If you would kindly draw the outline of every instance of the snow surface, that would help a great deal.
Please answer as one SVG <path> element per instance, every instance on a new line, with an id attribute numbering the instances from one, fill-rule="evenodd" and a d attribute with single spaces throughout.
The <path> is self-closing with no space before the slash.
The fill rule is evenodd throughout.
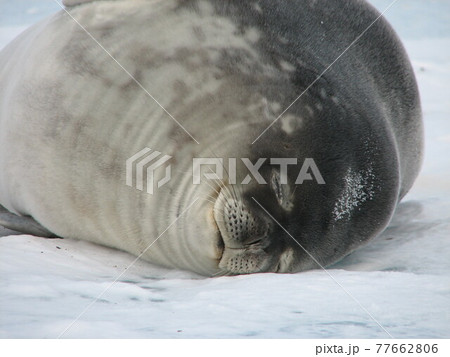
<path id="1" fill-rule="evenodd" d="M 0 230 L 0 337 L 56 338 L 61 335 L 66 338 L 212 338 L 387 338 L 389 334 L 397 338 L 450 338 L 450 120 L 450 2 L 443 0 L 399 0 L 386 14 L 406 45 L 416 72 L 422 97 L 426 134 L 426 154 L 422 172 L 414 187 L 401 204 L 390 226 L 381 236 L 325 272 L 320 270 L 290 275 L 262 274 L 232 277 L 204 278 L 185 272 L 167 270 L 139 261 L 129 269 L 124 269 L 136 258 L 125 253 L 75 240 L 45 239 Z M 0 0 L 0 48 L 31 24 L 60 8 L 53 0 Z M 373 4 L 381 11 L 389 5 L 390 0 L 372 0 Z"/>

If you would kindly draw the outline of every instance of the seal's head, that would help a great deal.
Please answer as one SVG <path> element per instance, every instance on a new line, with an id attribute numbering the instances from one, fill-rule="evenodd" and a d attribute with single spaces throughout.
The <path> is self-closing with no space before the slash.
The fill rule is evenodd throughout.
<path id="1" fill-rule="evenodd" d="M 214 205 L 214 218 L 218 231 L 220 251 L 218 267 L 224 274 L 239 274 L 263 272 L 291 273 L 328 266 L 340 259 L 377 234 L 386 226 L 393 212 L 398 195 L 398 177 L 396 172 L 384 169 L 386 164 L 396 166 L 396 158 L 378 149 L 382 147 L 377 138 L 370 141 L 367 136 L 359 137 L 350 130 L 317 130 L 317 125 L 309 127 L 308 122 L 292 136 L 275 126 L 271 132 L 247 152 L 250 158 L 246 161 L 259 169 L 252 171 L 253 179 L 248 174 L 248 170 L 237 170 L 239 178 L 230 184 L 229 180 L 222 184 Z M 344 131 L 348 134 L 345 141 L 338 138 Z M 335 107 L 326 108 L 331 111 Z"/>

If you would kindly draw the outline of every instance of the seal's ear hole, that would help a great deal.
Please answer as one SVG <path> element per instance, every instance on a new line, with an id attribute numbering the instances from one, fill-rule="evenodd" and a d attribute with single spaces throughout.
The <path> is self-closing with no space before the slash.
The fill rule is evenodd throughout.
<path id="1" fill-rule="evenodd" d="M 270 183 L 278 202 L 283 209 L 287 211 L 291 210 L 293 206 L 291 199 L 292 197 L 289 183 L 288 182 L 286 174 L 281 174 L 280 171 L 273 169 Z"/>

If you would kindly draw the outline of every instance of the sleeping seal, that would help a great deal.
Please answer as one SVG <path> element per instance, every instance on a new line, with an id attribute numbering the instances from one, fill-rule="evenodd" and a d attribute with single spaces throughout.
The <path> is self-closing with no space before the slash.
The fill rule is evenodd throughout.
<path id="1" fill-rule="evenodd" d="M 121 0 L 113 1 L 65 0 L 68 7 L 25 31 L 0 53 L 0 204 L 9 211 L 3 213 L 3 223 L 14 222 L 14 228 L 50 235 L 81 239 L 127 251 L 153 263 L 207 275 L 264 272 L 295 272 L 330 265 L 379 234 L 386 227 L 400 199 L 408 192 L 419 171 L 422 154 L 422 121 L 417 85 L 407 55 L 392 29 L 373 7 L 360 0 L 247 0 Z M 199 158 L 219 160 L 219 165 L 202 165 L 200 184 L 193 181 L 193 160 Z M 138 189 L 145 179 L 159 183 L 151 193 Z"/>

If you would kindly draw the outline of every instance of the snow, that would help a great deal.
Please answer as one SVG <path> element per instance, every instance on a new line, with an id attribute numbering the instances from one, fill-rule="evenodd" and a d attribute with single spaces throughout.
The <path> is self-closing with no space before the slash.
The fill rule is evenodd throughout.
<path id="1" fill-rule="evenodd" d="M 233 277 L 205 278 L 190 273 L 163 269 L 141 261 L 126 269 L 135 257 L 122 252 L 75 240 L 45 239 L 0 230 L 0 337 L 63 338 L 225 338 L 385 338 L 391 336 L 398 338 L 450 338 L 450 312 L 450 120 L 450 3 L 445 0 L 399 0 L 386 14 L 404 42 L 412 60 L 421 91 L 426 133 L 426 154 L 422 172 L 415 185 L 399 207 L 388 229 L 378 238 L 326 271 L 319 270 L 290 275 L 260 274 Z M 53 0 L 16 0 L 7 4 L 0 2 L 0 48 L 29 25 L 60 8 Z M 388 0 L 372 0 L 373 4 L 381 11 L 390 4 Z"/>

